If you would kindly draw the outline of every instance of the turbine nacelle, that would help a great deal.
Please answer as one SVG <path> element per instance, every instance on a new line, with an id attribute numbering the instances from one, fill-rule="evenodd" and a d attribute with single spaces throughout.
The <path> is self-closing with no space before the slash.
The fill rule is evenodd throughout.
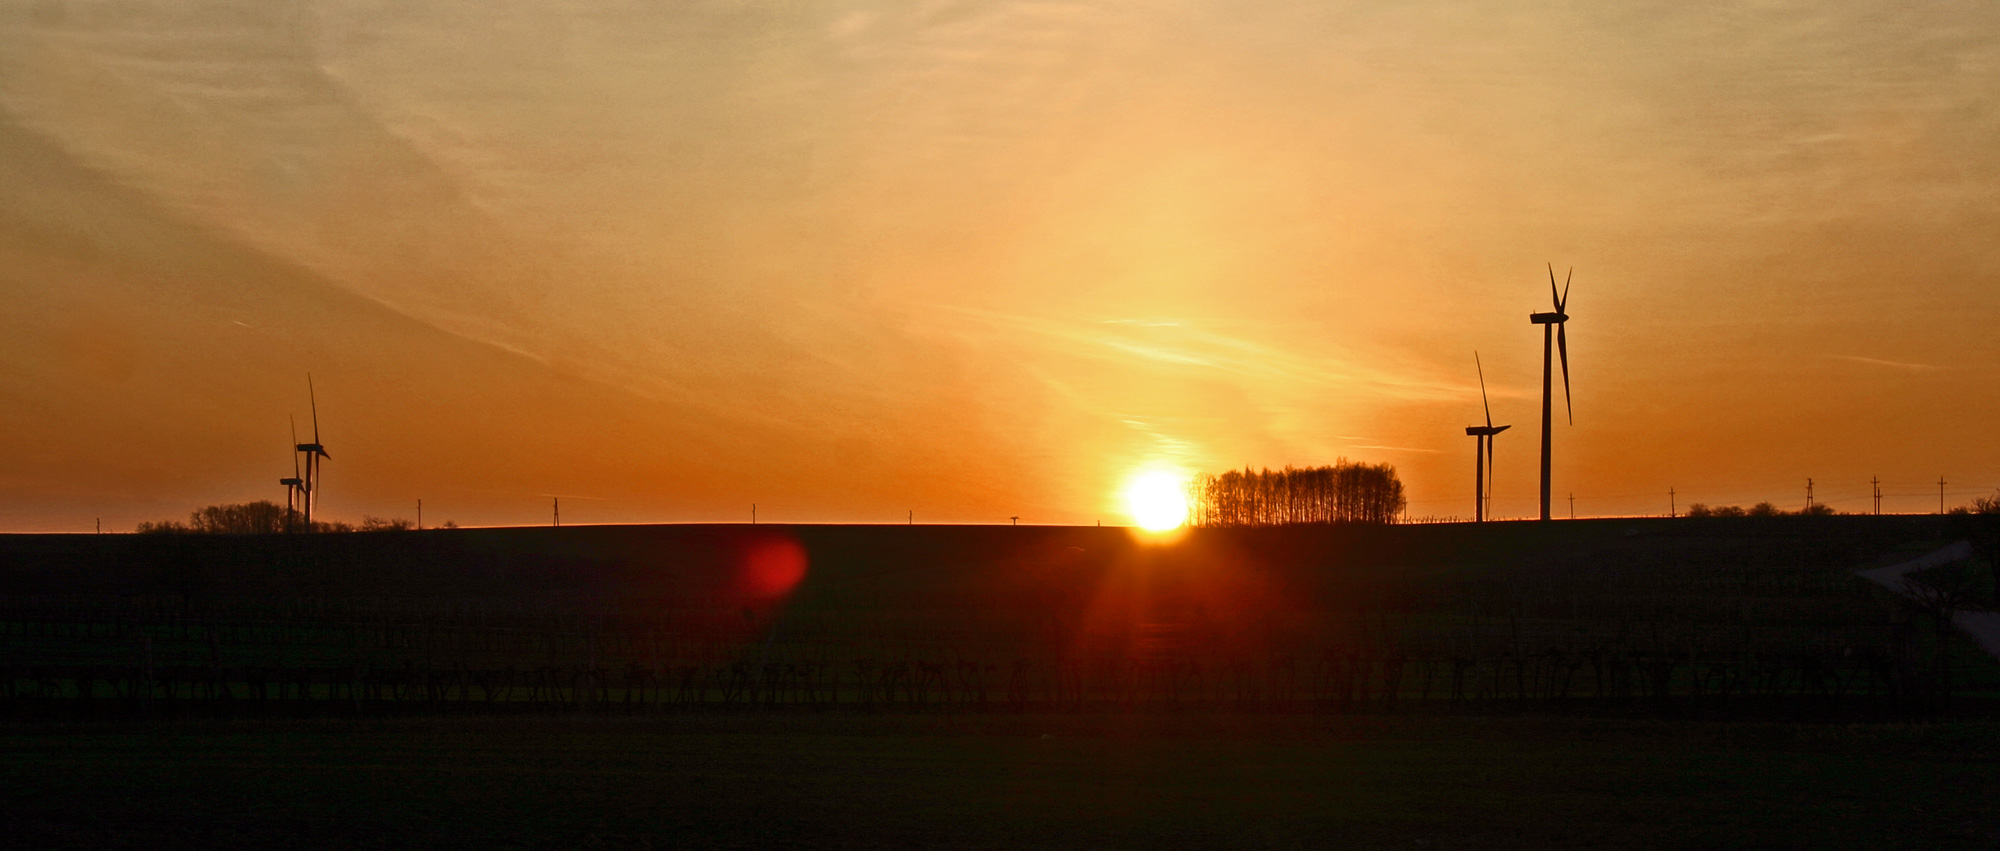
<path id="1" fill-rule="evenodd" d="M 1511 428 L 1511 425 L 1502 425 L 1500 426 L 1467 426 L 1464 433 L 1471 436 L 1488 436 L 1495 435 Z"/>
<path id="2" fill-rule="evenodd" d="M 1559 312 L 1552 312 L 1548 313 L 1534 313 L 1530 315 L 1531 324 L 1554 324 L 1559 325 L 1567 321 L 1570 317 L 1566 314 Z"/>

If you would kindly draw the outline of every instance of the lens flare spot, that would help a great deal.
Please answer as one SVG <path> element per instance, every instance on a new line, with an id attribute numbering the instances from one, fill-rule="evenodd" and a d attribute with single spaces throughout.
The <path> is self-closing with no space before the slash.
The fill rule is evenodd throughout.
<path id="1" fill-rule="evenodd" d="M 1127 483 L 1124 493 L 1127 510 L 1136 525 L 1150 531 L 1163 531 L 1176 528 L 1186 523 L 1189 512 L 1187 480 L 1171 471 L 1153 470 L 1134 475 Z"/>
<path id="2" fill-rule="evenodd" d="M 742 576 L 749 591 L 755 596 L 778 596 L 789 592 L 806 576 L 808 561 L 804 548 L 795 541 L 787 539 L 770 539 L 752 543 L 744 553 Z"/>

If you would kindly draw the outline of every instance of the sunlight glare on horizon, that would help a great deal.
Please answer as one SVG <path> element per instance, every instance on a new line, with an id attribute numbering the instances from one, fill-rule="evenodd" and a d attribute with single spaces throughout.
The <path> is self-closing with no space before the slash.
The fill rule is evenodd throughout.
<path id="1" fill-rule="evenodd" d="M 854 4 L 750 0 L 678 3 L 129 0 L 116 4 L 32 0 L 0 14 L 0 318 L 0 531 L 121 531 L 211 505 L 285 498 L 290 413 L 306 417 L 308 371 L 334 458 L 314 514 L 347 521 L 424 511 L 468 525 L 541 524 L 556 492 L 588 523 L 735 522 L 753 502 L 796 522 L 1129 523 L 1134 476 L 1355 463 L 1394 465 L 1412 517 L 1464 517 L 1474 511 L 1465 425 L 1510 422 L 1485 480 L 1499 515 L 1537 511 L 1543 331 L 1525 317 L 1550 305 L 1549 274 L 1575 269 L 1566 351 L 1576 397 L 1551 429 L 1550 487 L 1585 515 L 1668 513 L 1681 502 L 1802 507 L 1808 475 L 1837 509 L 1864 510 L 1879 474 L 1888 511 L 1928 511 L 1987 495 L 2000 480 L 2000 380 L 1981 329 L 2000 312 L 2000 4 L 1717 4 L 1082 3 L 1011 0 Z M 128 444 L 158 449 L 128 460 L 100 450 Z"/>
<path id="2" fill-rule="evenodd" d="M 1149 531 L 1163 531 L 1176 528 L 1184 524 L 1188 518 L 1187 482 L 1184 476 L 1165 470 L 1150 470 L 1137 474 L 1128 481 L 1125 490 L 1125 499 L 1128 512 L 1137 525 Z"/>

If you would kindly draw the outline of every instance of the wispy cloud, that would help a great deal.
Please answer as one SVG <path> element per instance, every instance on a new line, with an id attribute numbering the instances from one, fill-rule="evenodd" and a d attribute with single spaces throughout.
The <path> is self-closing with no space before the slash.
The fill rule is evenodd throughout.
<path id="1" fill-rule="evenodd" d="M 1832 358 L 1870 365 L 1916 372 L 1926 372 L 1944 370 L 1945 366 L 1897 361 L 1850 355 L 1831 355 Z"/>
<path id="2" fill-rule="evenodd" d="M 1290 383 L 1360 387 L 1400 399 L 1458 399 L 1467 391 L 1461 383 L 1438 380 L 1423 374 L 1383 367 L 1340 352 L 1306 354 L 1214 330 L 1189 321 L 1160 319 L 1060 320 L 945 305 L 944 312 L 969 319 L 984 330 L 1006 332 L 1014 341 L 1078 356 L 1202 369 L 1256 379 L 1275 379 Z"/>

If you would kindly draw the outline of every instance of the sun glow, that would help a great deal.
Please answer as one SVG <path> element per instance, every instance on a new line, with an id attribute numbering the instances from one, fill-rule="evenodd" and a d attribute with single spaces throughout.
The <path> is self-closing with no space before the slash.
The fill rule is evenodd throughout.
<path id="1" fill-rule="evenodd" d="M 1128 513 L 1139 527 L 1151 531 L 1163 531 L 1177 528 L 1186 522 L 1189 511 L 1186 479 L 1176 473 L 1160 470 L 1153 470 L 1137 474 L 1127 482 L 1124 493 Z"/>

